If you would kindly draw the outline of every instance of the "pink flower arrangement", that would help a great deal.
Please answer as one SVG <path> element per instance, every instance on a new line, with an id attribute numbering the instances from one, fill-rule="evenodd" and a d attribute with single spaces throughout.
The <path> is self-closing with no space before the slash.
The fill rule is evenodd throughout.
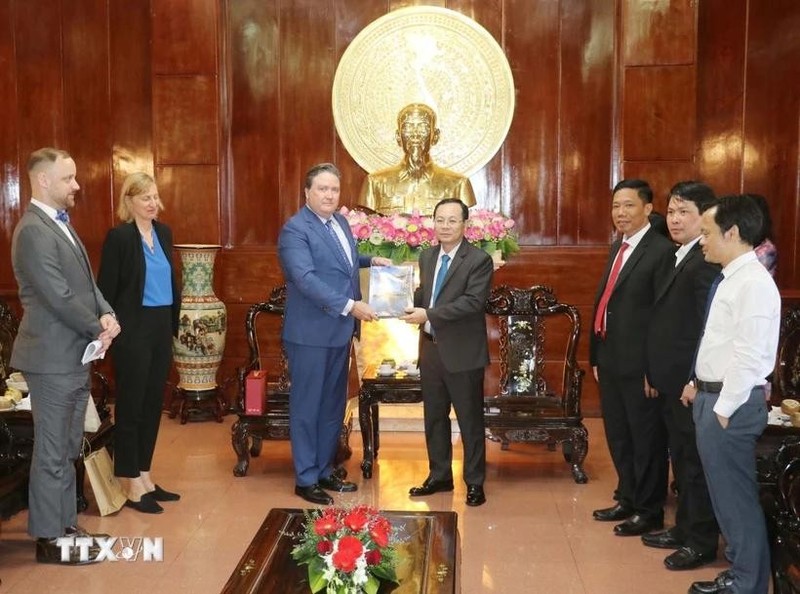
<path id="1" fill-rule="evenodd" d="M 339 212 L 347 219 L 357 243 L 359 252 L 366 255 L 389 257 L 396 262 L 416 260 L 422 250 L 437 244 L 432 217 L 418 213 L 389 215 L 371 214 L 342 207 Z M 498 213 L 481 209 L 471 209 L 465 230 L 465 238 L 471 243 L 491 253 L 499 250 L 505 258 L 510 254 L 519 250 L 516 238 L 513 220 Z"/>
<path id="2" fill-rule="evenodd" d="M 292 557 L 299 563 L 308 565 L 309 585 L 313 593 L 324 591 L 328 594 L 352 594 L 357 593 L 376 594 L 381 580 L 397 583 L 395 550 L 391 543 L 395 535 L 391 523 L 375 509 L 365 506 L 358 506 L 348 510 L 330 507 L 306 512 L 306 520 L 301 541 L 292 551 Z"/>

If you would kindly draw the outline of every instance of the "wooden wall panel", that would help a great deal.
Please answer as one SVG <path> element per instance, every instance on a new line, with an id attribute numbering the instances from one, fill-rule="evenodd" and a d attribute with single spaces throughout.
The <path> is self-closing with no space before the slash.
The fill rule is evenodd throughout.
<path id="1" fill-rule="evenodd" d="M 219 158 L 218 151 L 219 136 L 218 115 L 218 98 L 217 80 L 215 76 L 203 75 L 199 76 L 158 76 L 154 79 L 153 86 L 154 139 L 156 160 L 158 164 L 182 163 L 201 164 L 217 163 Z"/>
<path id="2" fill-rule="evenodd" d="M 746 49 L 747 9 L 748 0 L 707 0 L 700 3 L 698 8 L 697 109 L 697 149 L 696 158 L 698 178 L 708 183 L 720 194 L 738 192 L 741 184 L 743 148 L 743 105 L 745 94 L 733 89 L 742 90 L 744 86 L 744 58 Z"/>
<path id="3" fill-rule="evenodd" d="M 515 80 L 518 106 L 513 125 L 507 137 L 505 154 L 509 162 L 505 176 L 503 191 L 513 198 L 510 212 L 518 223 L 522 242 L 531 245 L 551 245 L 557 242 L 558 151 L 559 59 L 559 4 L 543 0 L 510 0 L 505 4 L 506 24 L 505 47 Z"/>
<path id="4" fill-rule="evenodd" d="M 695 138 L 695 83 L 696 69 L 693 65 L 685 66 L 632 67 L 626 68 L 622 103 L 623 123 L 623 151 L 625 160 L 645 160 L 658 161 L 692 159 L 694 154 Z"/>
<path id="5" fill-rule="evenodd" d="M 154 173 L 152 106 L 152 90 L 151 45 L 143 40 L 151 39 L 151 20 L 149 2 L 132 3 L 127 0 L 109 0 L 109 30 L 114 33 L 109 35 L 110 132 L 112 144 L 112 169 L 114 180 L 112 195 L 116 199 L 126 175 L 139 171 Z"/>
<path id="6" fill-rule="evenodd" d="M 695 12 L 696 0 L 660 0 L 656 2 L 642 2 L 642 0 L 622 0 L 622 16 L 624 23 L 622 38 L 623 63 L 627 66 L 641 65 L 694 64 L 695 52 L 696 26 Z"/>
<path id="7" fill-rule="evenodd" d="M 75 160 L 81 191 L 78 195 L 72 218 L 74 226 L 83 240 L 94 266 L 98 266 L 102 242 L 112 216 L 111 181 L 111 139 L 108 66 L 109 60 L 108 47 L 109 25 L 108 4 L 106 0 L 72 0 L 69 10 L 63 11 L 63 60 L 65 128 L 65 145 Z"/>
<path id="8" fill-rule="evenodd" d="M 654 193 L 654 209 L 662 214 L 666 214 L 668 202 L 668 193 L 672 186 L 679 181 L 696 179 L 695 167 L 693 161 L 687 160 L 685 161 L 662 161 L 658 162 L 642 161 L 627 161 L 623 163 L 622 173 L 624 178 L 639 178 L 648 181 Z M 610 212 L 611 198 L 609 193 L 607 204 L 607 217 L 611 225 Z"/>
<path id="9" fill-rule="evenodd" d="M 160 195 L 166 208 L 161 217 L 172 229 L 175 243 L 195 243 L 220 244 L 221 240 L 219 227 L 220 213 L 220 198 L 218 194 L 218 182 L 219 170 L 217 166 L 203 165 L 172 165 L 156 167 L 156 175 Z"/>
<path id="10" fill-rule="evenodd" d="M 18 111 L 17 78 L 13 8 L 13 0 L 0 0 L 0 89 L 4 89 L 0 96 L 0 111 L 3 115 L 0 119 L 0 163 L 3 167 L 0 171 L 0 246 L 9 246 L 14 228 L 20 216 L 23 207 L 20 203 L 20 178 L 24 173 L 24 163 L 20 163 L 17 146 L 19 115 Z M 14 278 L 9 259 L 0 263 L 0 293 L 14 286 Z M 0 247 L 0 255 L 4 255 L 9 251 Z"/>
<path id="11" fill-rule="evenodd" d="M 223 140 L 226 146 L 230 146 L 230 176 L 226 204 L 230 226 L 227 243 L 235 246 L 274 245 L 281 223 L 279 206 L 281 202 L 280 166 L 281 152 L 279 129 L 280 100 L 279 91 L 279 65 L 280 48 L 278 13 L 275 3 L 267 3 L 260 0 L 228 0 L 228 48 L 227 53 L 228 111 L 223 115 L 230 124 L 225 133 L 230 137 Z"/>
<path id="12" fill-rule="evenodd" d="M 766 3 L 750 2 L 746 73 L 746 91 L 744 117 L 744 147 L 742 185 L 744 191 L 763 194 L 768 200 L 775 228 L 780 257 L 778 270 L 779 280 L 797 278 L 797 242 L 784 242 L 784 236 L 796 237 L 798 223 L 797 213 L 799 200 L 798 145 L 800 130 L 800 20 L 800 3 L 788 0 Z M 776 38 L 783 42 L 775 43 Z"/>
<path id="13" fill-rule="evenodd" d="M 281 224 L 292 216 L 304 202 L 302 189 L 305 172 L 314 164 L 331 161 L 335 156 L 334 124 L 330 104 L 330 93 L 336 66 L 335 55 L 328 48 L 336 48 L 335 30 L 332 24 L 335 14 L 333 0 L 298 0 L 290 3 L 280 3 L 280 27 L 281 51 L 279 68 L 281 75 L 280 85 L 281 115 L 279 122 L 279 139 L 281 146 L 279 177 L 281 195 L 280 218 Z"/>
<path id="14" fill-rule="evenodd" d="M 611 228 L 607 200 L 610 188 L 613 140 L 612 120 L 609 116 L 613 111 L 614 56 L 613 52 L 615 15 L 612 4 L 604 0 L 566 0 L 561 3 L 561 66 L 559 168 L 560 172 L 558 243 L 562 245 L 603 244 L 609 240 Z"/>
<path id="15" fill-rule="evenodd" d="M 219 17 L 217 0 L 151 0 L 152 11 L 153 53 L 153 69 L 155 73 L 180 74 L 208 74 L 217 72 L 217 25 Z"/>

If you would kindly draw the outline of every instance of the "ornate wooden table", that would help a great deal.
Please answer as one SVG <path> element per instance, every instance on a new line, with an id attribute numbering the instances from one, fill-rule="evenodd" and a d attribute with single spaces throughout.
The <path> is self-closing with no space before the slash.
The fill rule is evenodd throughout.
<path id="1" fill-rule="evenodd" d="M 379 444 L 379 403 L 417 403 L 422 402 L 422 394 L 419 375 L 409 376 L 403 372 L 399 371 L 389 376 L 382 376 L 377 373 L 377 366 L 371 365 L 366 368 L 362 378 L 362 384 L 359 394 L 359 419 L 363 444 L 363 458 L 361 466 L 363 478 L 371 478 L 374 461 L 378 456 Z"/>
<path id="2" fill-rule="evenodd" d="M 399 584 L 382 584 L 378 594 L 453 594 L 460 592 L 459 577 L 459 537 L 457 529 L 457 514 L 453 512 L 415 512 L 388 511 L 382 512 L 400 531 L 402 543 L 397 546 L 400 562 L 397 568 Z M 290 552 L 297 542 L 296 537 L 302 534 L 303 510 L 279 508 L 271 510 L 231 575 L 222 592 L 226 594 L 310 594 L 306 565 L 300 566 L 291 557 Z"/>

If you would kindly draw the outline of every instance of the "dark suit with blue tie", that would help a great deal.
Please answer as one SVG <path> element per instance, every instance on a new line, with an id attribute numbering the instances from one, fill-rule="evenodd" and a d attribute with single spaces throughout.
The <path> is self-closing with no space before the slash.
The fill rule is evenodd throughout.
<path id="1" fill-rule="evenodd" d="M 350 253 L 351 265 L 334 235 L 327 229 L 321 218 L 305 205 L 281 230 L 278 246 L 279 257 L 286 282 L 287 289 L 282 338 L 288 361 L 291 381 L 290 396 L 290 434 L 297 486 L 307 487 L 330 475 L 337 441 L 345 411 L 348 365 L 351 340 L 358 327 L 358 322 L 350 315 L 342 315 L 349 300 L 357 301 L 361 299 L 358 268 L 370 265 L 370 257 L 358 255 L 355 242 L 346 219 L 337 213 L 333 217 L 346 238 Z"/>

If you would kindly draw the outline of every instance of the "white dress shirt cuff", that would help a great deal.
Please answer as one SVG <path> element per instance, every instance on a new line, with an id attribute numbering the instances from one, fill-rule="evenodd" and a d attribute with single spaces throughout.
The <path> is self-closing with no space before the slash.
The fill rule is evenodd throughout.
<path id="1" fill-rule="evenodd" d="M 345 316 L 349 314 L 353 307 L 355 303 L 353 299 L 348 299 L 347 303 L 340 315 Z"/>

